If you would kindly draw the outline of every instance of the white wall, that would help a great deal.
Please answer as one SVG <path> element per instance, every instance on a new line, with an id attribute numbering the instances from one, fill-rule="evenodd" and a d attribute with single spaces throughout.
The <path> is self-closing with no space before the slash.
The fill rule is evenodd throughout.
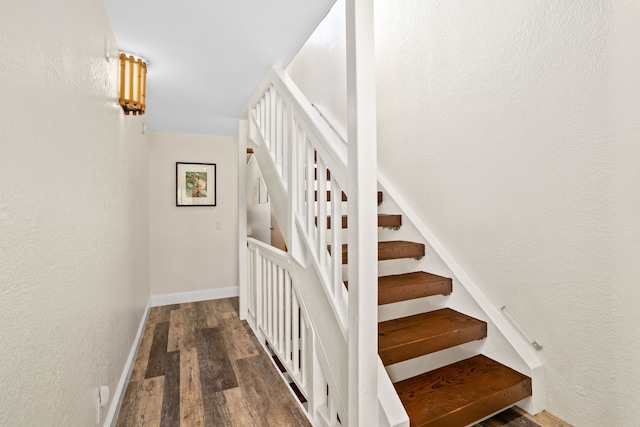
<path id="1" fill-rule="evenodd" d="M 150 195 L 150 270 L 151 294 L 156 295 L 210 290 L 238 286 L 237 266 L 238 262 L 238 145 L 237 138 L 163 132 L 151 134 L 149 175 Z M 217 178 L 217 207 L 177 207 L 175 182 L 176 162 L 215 163 Z M 219 221 L 222 229 L 216 228 Z"/>
<path id="2" fill-rule="evenodd" d="M 632 1 L 454 1 L 438 2 L 377 0 L 376 27 L 379 131 L 379 167 L 498 308 L 505 303 L 544 346 L 540 354 L 546 369 L 547 409 L 570 423 L 581 426 L 634 425 L 640 405 L 640 378 L 636 364 L 640 357 L 639 311 L 640 243 L 640 126 L 640 58 L 636 41 L 640 39 L 640 3 Z M 343 25 L 336 8 L 291 64 L 288 70 L 307 96 L 337 118 L 345 118 Z"/>
<path id="3" fill-rule="evenodd" d="M 251 156 L 246 169 L 246 173 L 247 177 L 246 182 L 247 223 L 247 236 L 254 238 L 268 244 L 271 244 L 271 207 L 270 203 L 256 203 L 256 195 L 254 194 L 257 188 L 257 180 L 260 179 L 264 182 L 257 162 L 255 156 Z"/>
<path id="4" fill-rule="evenodd" d="M 148 253 L 147 142 L 141 131 L 142 117 L 125 117 L 117 102 L 118 51 L 100 0 L 63 0 L 53 5 L 47 0 L 32 0 L 24 2 L 0 2 L 0 213 L 0 380 L 3 390 L 0 400 L 0 425 L 31 426 L 88 426 L 96 424 L 98 385 L 109 385 L 114 392 L 148 299 Z M 113 60 L 107 63 L 103 38 L 108 38 Z"/>

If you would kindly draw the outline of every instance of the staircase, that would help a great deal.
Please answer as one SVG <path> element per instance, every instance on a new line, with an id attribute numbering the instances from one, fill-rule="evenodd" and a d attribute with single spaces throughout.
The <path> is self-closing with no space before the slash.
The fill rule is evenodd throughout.
<path id="1" fill-rule="evenodd" d="M 447 427 L 464 426 L 481 420 L 530 396 L 532 392 L 531 379 L 483 355 L 476 356 L 394 383 L 395 388 L 409 416 L 411 426 Z M 387 366 L 487 337 L 487 326 L 485 322 L 447 308 L 436 310 L 380 322 L 378 326 L 378 353 L 384 365 Z M 378 304 L 382 305 L 438 295 L 449 295 L 452 291 L 452 279 L 422 271 L 378 277 Z M 378 261 L 389 261 L 406 258 L 419 259 L 425 255 L 425 244 L 396 240 L 378 242 Z M 402 224 L 402 215 L 378 214 L 378 226 L 398 230 Z M 348 264 L 347 245 L 342 245 L 342 263 Z M 348 228 L 348 219 L 343 215 L 341 222 L 342 229 Z M 327 217 L 327 229 L 332 227 L 331 217 Z M 382 203 L 382 192 L 378 192 L 378 204 Z M 343 193 L 343 202 L 348 200 Z"/>
<path id="2" fill-rule="evenodd" d="M 475 285 L 415 213 L 380 175 L 377 196 L 378 207 L 389 197 L 384 207 L 403 214 L 378 213 L 378 227 L 392 230 L 379 233 L 377 248 L 378 265 L 385 274 L 378 278 L 378 313 L 385 316 L 378 326 L 378 362 L 370 363 L 375 340 L 369 327 L 351 328 L 360 308 L 374 322 L 376 309 L 371 298 L 356 309 L 356 316 L 351 317 L 351 297 L 358 305 L 369 286 L 368 280 L 359 279 L 359 292 L 348 293 L 349 283 L 344 281 L 346 269 L 353 278 L 364 267 L 349 265 L 349 248 L 343 241 L 373 243 L 368 239 L 358 239 L 349 223 L 357 218 L 344 216 L 348 195 L 347 145 L 327 125 L 282 70 L 272 69 L 250 100 L 246 112 L 247 127 L 242 136 L 252 147 L 289 252 L 278 251 L 249 238 L 248 321 L 275 351 L 306 401 L 307 413 L 314 424 L 330 427 L 360 423 L 356 418 L 353 423 L 350 405 L 355 402 L 359 410 L 365 407 L 358 399 L 367 393 L 354 392 L 349 386 L 361 382 L 352 376 L 353 366 L 367 366 L 365 371 L 377 376 L 378 423 L 382 426 L 464 426 L 478 422 L 525 399 L 534 413 L 540 410 L 540 392 L 532 397 L 532 386 L 541 391 L 542 365 L 511 325 Z M 361 348 L 354 330 L 368 332 L 367 352 L 351 352 L 353 342 Z M 492 359 L 514 367 L 526 376 Z M 374 254 L 364 264 L 374 264 Z"/>

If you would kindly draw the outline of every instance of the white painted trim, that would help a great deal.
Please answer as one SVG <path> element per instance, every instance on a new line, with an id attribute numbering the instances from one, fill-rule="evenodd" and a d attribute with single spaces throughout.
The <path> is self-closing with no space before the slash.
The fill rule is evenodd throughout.
<path id="1" fill-rule="evenodd" d="M 121 375 L 119 382 L 113 395 L 113 397 L 103 425 L 105 427 L 114 427 L 117 419 L 116 416 L 119 412 L 130 378 L 134 364 L 142 338 L 145 326 L 151 306 L 149 300 L 142 317 L 139 326 Z"/>
<path id="2" fill-rule="evenodd" d="M 387 425 L 391 427 L 409 427 L 410 423 L 409 418 L 397 393 L 394 388 L 390 378 L 385 369 L 380 358 L 378 358 L 378 382 L 379 426 Z"/>
<path id="3" fill-rule="evenodd" d="M 348 278 L 349 282 L 348 303 L 348 425 L 375 425 L 378 421 L 378 336 L 377 332 L 378 310 L 377 286 L 367 286 L 378 282 L 377 262 L 378 258 L 377 209 L 376 199 L 377 185 L 377 132 L 374 30 L 374 0 L 347 0 L 345 5 L 346 27 L 347 102 L 348 118 L 347 122 L 348 142 L 348 215 L 350 223 L 348 230 Z"/>
<path id="4" fill-rule="evenodd" d="M 248 279 L 247 267 L 248 263 L 246 242 L 247 232 L 247 211 L 246 188 L 246 179 L 247 169 L 246 152 L 248 139 L 249 123 L 247 119 L 240 119 L 238 126 L 238 188 L 238 210 L 239 214 L 238 235 L 238 270 L 239 292 L 239 316 L 240 320 L 246 320 L 247 316 L 247 293 Z"/>
<path id="5" fill-rule="evenodd" d="M 230 287 L 179 293 L 164 294 L 154 295 L 150 296 L 150 306 L 153 307 L 174 304 L 186 303 L 199 301 L 219 299 L 239 296 L 239 287 L 237 286 Z"/>

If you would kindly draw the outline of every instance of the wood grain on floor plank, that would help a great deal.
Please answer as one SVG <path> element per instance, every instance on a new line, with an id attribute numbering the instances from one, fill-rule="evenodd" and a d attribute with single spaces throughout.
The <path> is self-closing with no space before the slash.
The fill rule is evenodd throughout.
<path id="1" fill-rule="evenodd" d="M 145 376 L 154 333 L 155 328 L 155 324 L 151 323 L 147 323 L 143 335 L 136 359 L 133 366 L 130 382 L 142 382 Z"/>
<path id="2" fill-rule="evenodd" d="M 160 376 L 143 380 L 138 392 L 137 397 L 138 402 L 136 412 L 137 415 L 135 424 L 132 426 L 141 427 L 153 426 L 156 427 L 160 425 L 162 404 L 164 389 L 164 376 Z"/>
<path id="3" fill-rule="evenodd" d="M 137 415 L 138 395 L 142 380 L 139 382 L 129 382 L 123 400 L 118 418 L 116 423 L 116 427 L 123 427 L 134 426 L 137 420 Z"/>
<path id="4" fill-rule="evenodd" d="M 511 408 L 496 415 L 489 419 L 477 424 L 475 427 L 503 427 L 501 426 L 510 427 L 538 427 L 538 425 L 520 414 Z"/>
<path id="5" fill-rule="evenodd" d="M 149 318 L 148 322 L 153 323 L 157 323 L 168 322 L 170 319 L 170 314 L 172 310 L 179 308 L 179 305 L 168 305 L 164 306 L 152 307 L 149 314 Z"/>
<path id="6" fill-rule="evenodd" d="M 274 383 L 283 382 L 275 367 L 269 360 L 267 355 L 263 353 L 257 356 L 232 361 L 237 374 L 241 390 L 251 404 L 254 414 L 263 425 L 276 425 L 297 426 L 311 426 L 306 418 L 296 407 L 295 399 L 290 390 L 280 387 L 273 387 Z M 287 402 L 287 405 L 281 405 L 276 402 Z M 264 395 L 270 398 L 264 399 Z"/>
<path id="7" fill-rule="evenodd" d="M 252 407 L 240 388 L 235 388 L 212 394 L 205 397 L 205 406 L 209 408 L 207 420 L 206 426 L 215 426 L 260 427 L 265 424 L 259 423 L 256 419 Z"/>
<path id="8" fill-rule="evenodd" d="M 572 427 L 572 426 L 545 411 L 533 416 L 515 405 L 514 407 L 506 410 L 486 420 L 475 425 L 474 427 Z"/>
<path id="9" fill-rule="evenodd" d="M 236 377 L 224 345 L 224 339 L 219 328 L 196 329 L 196 346 L 198 354 L 201 384 L 203 395 L 214 393 L 236 387 L 238 386 Z"/>
<path id="10" fill-rule="evenodd" d="M 546 411 L 542 411 L 542 412 L 535 415 L 531 415 L 520 408 L 516 407 L 513 409 L 522 415 L 535 422 L 539 425 L 543 427 L 573 427 L 572 425 L 558 418 L 552 414 Z"/>
<path id="11" fill-rule="evenodd" d="M 195 427 L 204 426 L 204 412 L 198 361 L 196 347 L 181 351 L 180 378 L 180 413 L 181 425 Z"/>
<path id="12" fill-rule="evenodd" d="M 146 379 L 164 375 L 166 354 L 167 354 L 167 347 L 169 328 L 169 321 L 164 321 L 155 325 L 154 333 L 145 376 Z"/>
<path id="13" fill-rule="evenodd" d="M 165 360 L 164 390 L 162 404 L 161 420 L 160 427 L 175 427 L 180 425 L 180 351 L 167 353 Z"/>
<path id="14" fill-rule="evenodd" d="M 260 345 L 252 336 L 247 334 L 244 324 L 236 317 L 225 320 L 225 326 L 227 327 L 221 329 L 222 334 L 225 342 L 225 346 L 228 352 L 229 359 L 234 360 L 258 355 Z"/>
<path id="15" fill-rule="evenodd" d="M 169 325 L 167 351 L 170 352 L 182 350 L 186 348 L 184 343 L 185 335 L 184 313 L 183 309 L 180 309 L 171 311 Z"/>
<path id="16" fill-rule="evenodd" d="M 208 302 L 201 302 L 193 303 L 194 315 L 195 329 L 201 329 L 217 327 L 219 326 L 218 319 L 215 310 L 215 306 L 207 301 Z"/>

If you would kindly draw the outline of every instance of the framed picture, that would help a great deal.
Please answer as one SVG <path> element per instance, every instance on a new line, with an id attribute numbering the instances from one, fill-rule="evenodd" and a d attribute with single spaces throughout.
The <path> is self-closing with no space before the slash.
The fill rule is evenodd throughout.
<path id="1" fill-rule="evenodd" d="M 202 163 L 190 163 L 176 162 L 176 206 L 216 206 L 216 164 Z"/>

